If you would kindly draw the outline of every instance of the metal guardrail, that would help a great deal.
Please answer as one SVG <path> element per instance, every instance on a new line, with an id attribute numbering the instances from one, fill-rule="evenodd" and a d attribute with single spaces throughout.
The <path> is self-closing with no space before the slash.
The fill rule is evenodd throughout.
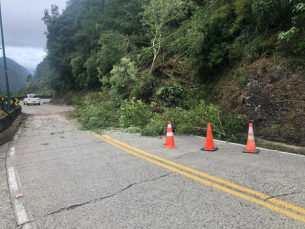
<path id="1" fill-rule="evenodd" d="M 0 109 L 6 113 L 8 115 L 4 115 L 6 116 L 0 118 L 0 132 L 2 132 L 8 128 L 15 120 L 21 112 L 22 108 L 19 104 L 13 103 L 12 103 L 10 112 L 7 112 L 8 108 L 7 104 L 6 103 L 7 98 L 4 98 L 0 95 L 3 99 L 4 100 L 0 99 L 1 106 Z M 24 97 L 15 97 L 13 101 L 13 102 L 17 102 L 15 100 L 15 98 L 19 100 L 18 102 L 23 102 Z M 52 98 L 52 96 L 40 96 L 40 98 Z"/>
<path id="2" fill-rule="evenodd" d="M 15 120 L 21 113 L 22 107 L 19 105 L 15 105 L 11 107 L 11 111 L 9 113 L 5 112 L 8 114 L 0 119 L 0 132 L 2 132 L 8 128 Z M 7 104 L 3 104 L 4 107 L 6 111 L 6 109 Z"/>
<path id="3" fill-rule="evenodd" d="M 4 100 L 0 99 L 0 103 L 1 105 L 0 110 L 4 111 L 6 114 L 5 116 L 0 118 L 0 132 L 2 132 L 6 130 L 15 120 L 21 113 L 22 108 L 19 104 L 13 103 L 12 103 L 10 112 L 7 112 L 8 108 L 7 103 L 4 101 L 8 100 L 0 95 L 0 96 Z M 20 96 L 22 97 L 17 96 L 19 97 L 14 97 L 14 100 L 10 99 L 14 102 L 16 102 L 15 99 L 16 99 L 20 100 L 17 102 L 23 102 L 24 97 Z M 48 98 L 52 98 L 52 96 L 41 96 L 39 97 L 44 99 Z"/>

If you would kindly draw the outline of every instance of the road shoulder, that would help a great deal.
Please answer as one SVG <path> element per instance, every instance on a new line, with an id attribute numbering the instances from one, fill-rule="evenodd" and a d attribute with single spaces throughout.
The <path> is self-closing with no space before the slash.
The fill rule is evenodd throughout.
<path id="1" fill-rule="evenodd" d="M 17 228 L 16 222 L 14 217 L 14 213 L 11 202 L 10 195 L 10 194 L 7 181 L 6 164 L 6 154 L 9 147 L 10 143 L 6 143 L 0 146 L 0 211 L 0 222 L 1 228 Z"/>

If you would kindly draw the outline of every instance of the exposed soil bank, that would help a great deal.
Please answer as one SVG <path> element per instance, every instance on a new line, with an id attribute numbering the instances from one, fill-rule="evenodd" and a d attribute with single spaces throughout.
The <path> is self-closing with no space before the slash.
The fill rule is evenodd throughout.
<path id="1" fill-rule="evenodd" d="M 254 123 L 254 133 L 256 137 L 267 140 L 298 146 L 305 146 L 305 68 L 301 65 L 294 63 L 292 64 L 286 60 L 261 59 L 251 64 L 237 69 L 231 72 L 224 78 L 215 85 L 215 95 L 219 96 L 218 100 L 222 107 L 228 111 L 243 115 L 244 128 L 246 132 L 248 125 L 249 122 Z"/>

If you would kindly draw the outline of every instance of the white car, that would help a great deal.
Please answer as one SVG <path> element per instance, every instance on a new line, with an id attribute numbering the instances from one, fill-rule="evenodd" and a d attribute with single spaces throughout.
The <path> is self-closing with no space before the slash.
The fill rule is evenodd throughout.
<path id="1" fill-rule="evenodd" d="M 36 94 L 28 94 L 24 97 L 23 104 L 25 105 L 29 105 L 31 104 L 38 105 L 42 104 L 40 102 L 40 99 L 38 95 Z"/>

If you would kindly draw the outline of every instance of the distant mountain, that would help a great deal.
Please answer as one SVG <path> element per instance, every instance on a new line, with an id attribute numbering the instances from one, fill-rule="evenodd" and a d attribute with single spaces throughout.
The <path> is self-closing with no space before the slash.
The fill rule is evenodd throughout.
<path id="1" fill-rule="evenodd" d="M 35 69 L 27 68 L 27 69 L 30 73 L 31 74 L 33 75 L 35 73 Z"/>
<path id="2" fill-rule="evenodd" d="M 6 58 L 7 68 L 7 72 L 10 92 L 13 93 L 17 92 L 21 88 L 26 86 L 26 79 L 27 77 L 30 73 L 26 68 L 20 65 L 14 61 L 8 58 Z M 6 88 L 6 84 L 5 73 L 4 68 L 3 57 L 0 57 L 0 94 L 5 95 L 7 90 Z"/>

